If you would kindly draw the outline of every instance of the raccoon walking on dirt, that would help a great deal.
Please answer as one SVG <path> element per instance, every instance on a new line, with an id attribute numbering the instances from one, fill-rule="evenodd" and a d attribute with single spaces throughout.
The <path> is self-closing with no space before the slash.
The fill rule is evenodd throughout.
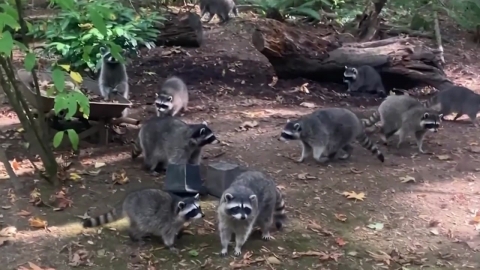
<path id="1" fill-rule="evenodd" d="M 219 225 L 219 232 L 222 246 L 221 255 L 224 256 L 228 254 L 228 245 L 233 232 L 235 235 L 235 242 L 234 256 L 240 256 L 242 247 L 250 235 L 254 226 L 260 226 L 263 240 L 271 240 L 270 229 L 274 223 L 277 229 L 281 229 L 286 218 L 285 209 L 285 204 L 283 196 L 273 180 L 269 178 L 263 173 L 255 171 L 247 171 L 237 176 L 230 186 L 222 195 L 217 210 Z"/>
<path id="2" fill-rule="evenodd" d="M 343 160 L 348 159 L 351 155 L 353 151 L 352 141 L 356 140 L 366 149 L 376 156 L 382 162 L 384 162 L 384 155 L 365 133 L 365 129 L 361 121 L 352 111 L 342 108 L 328 108 L 315 111 L 296 120 L 287 122 L 281 134 L 280 139 L 284 141 L 295 140 L 300 140 L 302 147 L 301 157 L 296 161 L 302 162 L 308 157 L 312 155 L 315 160 L 321 163 L 324 163 L 336 157 Z"/>
<path id="3" fill-rule="evenodd" d="M 399 135 L 399 140 L 397 146 L 398 149 L 407 136 L 411 134 L 415 136 L 418 149 L 421 153 L 426 153 L 423 149 L 423 143 L 424 137 L 427 131 L 437 132 L 440 126 L 442 115 L 433 109 L 427 108 L 418 100 L 410 96 L 405 95 L 403 96 L 389 96 L 381 103 L 377 111 L 367 119 L 361 119 L 365 127 L 372 127 L 375 123 L 380 122 L 380 138 L 386 145 L 389 138 L 394 135 Z"/>
<path id="4" fill-rule="evenodd" d="M 465 114 L 467 114 L 471 121 L 474 126 L 478 127 L 478 122 L 476 119 L 477 115 L 480 110 L 480 95 L 465 87 L 461 86 L 453 86 L 449 88 L 439 92 L 433 97 L 425 103 L 425 106 L 433 109 L 438 111 L 444 116 L 448 115 L 455 112 L 457 113 L 453 120 L 455 121 L 459 118 Z"/>
<path id="5" fill-rule="evenodd" d="M 123 201 L 117 204 L 114 209 L 102 215 L 84 220 L 83 225 L 84 228 L 96 227 L 119 220 L 124 217 L 128 217 L 130 221 L 129 234 L 132 241 L 140 241 L 144 236 L 151 235 L 163 238 L 164 244 L 172 251 L 178 252 L 174 246 L 174 242 L 177 235 L 182 229 L 185 222 L 205 217 L 199 203 L 199 193 L 194 197 L 182 198 L 159 189 L 142 189 L 128 194 Z"/>
<path id="6" fill-rule="evenodd" d="M 103 47 L 100 48 L 101 60 L 101 67 L 99 76 L 98 80 L 98 84 L 101 96 L 106 100 L 110 100 L 112 94 L 117 94 L 122 95 L 125 99 L 129 100 L 129 92 L 128 75 L 126 71 L 126 66 L 115 59 L 109 50 Z M 128 107 L 122 112 L 122 116 L 126 117 L 128 114 Z"/>
<path id="7" fill-rule="evenodd" d="M 235 2 L 232 0 L 200 0 L 201 19 L 208 11 L 209 17 L 206 22 L 210 22 L 216 14 L 219 18 L 221 23 L 225 23 L 230 20 L 229 13 L 233 12 L 235 16 L 238 16 L 238 11 Z"/>
<path id="8" fill-rule="evenodd" d="M 200 164 L 201 159 L 202 149 L 205 145 L 213 143 L 217 140 L 215 135 L 205 121 L 201 124 L 187 124 L 178 118 L 170 116 L 162 117 L 154 116 L 146 121 L 142 126 L 136 139 L 133 144 L 132 159 L 134 159 L 143 153 L 145 169 L 155 176 L 158 176 L 157 167 L 158 166 L 165 170 L 166 166 L 171 163 L 176 164 Z"/>
<path id="9" fill-rule="evenodd" d="M 182 109 L 185 110 L 187 109 L 189 96 L 188 93 L 188 89 L 185 83 L 179 77 L 172 76 L 165 81 L 162 86 L 160 90 L 156 95 L 156 99 L 155 104 L 156 108 L 157 116 L 169 115 L 174 116 Z"/>
<path id="10" fill-rule="evenodd" d="M 353 94 L 363 93 L 376 94 L 381 97 L 385 97 L 389 94 L 385 89 L 380 75 L 372 66 L 364 65 L 357 68 L 345 66 L 344 77 L 343 81 L 349 86 L 347 91 Z"/>

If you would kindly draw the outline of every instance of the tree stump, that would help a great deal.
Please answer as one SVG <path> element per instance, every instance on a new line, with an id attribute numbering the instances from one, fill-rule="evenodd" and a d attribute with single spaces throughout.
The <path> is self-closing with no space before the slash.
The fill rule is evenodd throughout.
<path id="1" fill-rule="evenodd" d="M 399 37 L 376 41 L 360 43 L 348 43 L 342 44 L 338 41 L 340 37 L 337 33 L 331 33 L 329 29 L 324 33 L 315 33 L 292 27 L 274 20 L 266 19 L 257 22 L 255 31 L 252 36 L 252 42 L 255 48 L 267 58 L 273 67 L 279 79 L 288 79 L 301 77 L 320 82 L 328 82 L 343 83 L 343 73 L 346 66 L 354 66 L 369 65 L 377 69 L 382 77 L 385 88 L 390 90 L 394 88 L 407 89 L 419 86 L 430 85 L 440 90 L 453 84 L 446 76 L 441 66 L 439 53 L 425 46 L 412 44 L 409 38 Z"/>
<path id="2" fill-rule="evenodd" d="M 158 46 L 171 46 L 194 47 L 200 47 L 203 41 L 203 29 L 199 14 L 189 12 L 176 14 L 176 13 L 171 12 L 166 14 L 166 18 L 167 20 L 163 22 L 163 26 L 159 27 L 160 33 L 155 43 Z"/>

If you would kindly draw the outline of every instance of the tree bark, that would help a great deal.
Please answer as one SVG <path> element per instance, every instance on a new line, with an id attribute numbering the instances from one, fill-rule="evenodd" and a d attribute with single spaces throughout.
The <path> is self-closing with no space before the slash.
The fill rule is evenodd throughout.
<path id="1" fill-rule="evenodd" d="M 441 67 L 438 52 L 424 46 L 411 44 L 409 38 L 403 38 L 399 37 L 376 41 L 360 43 L 347 43 L 342 45 L 338 41 L 339 35 L 335 33 L 322 34 L 310 32 L 288 26 L 277 21 L 267 19 L 257 21 L 257 27 L 252 36 L 252 42 L 255 48 L 267 58 L 275 70 L 277 77 L 285 79 L 301 77 L 321 82 L 330 82 L 343 83 L 343 73 L 346 66 L 353 66 L 370 65 L 379 71 L 386 89 L 396 88 L 407 89 L 418 86 L 429 85 L 439 89 L 452 85 L 451 81 L 447 78 Z"/>
<path id="2" fill-rule="evenodd" d="M 199 14 L 189 12 L 177 14 L 172 12 L 166 14 L 167 19 L 159 29 L 161 32 L 156 41 L 156 46 L 172 46 L 195 47 L 200 47 L 203 42 L 203 29 Z"/>
<path id="3" fill-rule="evenodd" d="M 365 8 L 363 14 L 359 17 L 358 28 L 358 33 L 357 35 L 360 41 L 364 42 L 366 41 L 370 41 L 376 36 L 379 25 L 379 15 L 381 12 L 387 1 L 388 0 L 371 0 Z"/>

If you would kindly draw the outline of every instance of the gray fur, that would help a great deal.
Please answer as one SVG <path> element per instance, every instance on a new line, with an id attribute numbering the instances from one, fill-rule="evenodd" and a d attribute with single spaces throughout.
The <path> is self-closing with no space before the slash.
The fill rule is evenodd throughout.
<path id="1" fill-rule="evenodd" d="M 242 247 L 250 235 L 254 226 L 259 226 L 262 231 L 262 238 L 265 240 L 271 240 L 270 229 L 274 223 L 279 230 L 281 228 L 286 217 L 285 212 L 285 203 L 282 194 L 276 186 L 275 182 L 264 174 L 256 171 L 247 171 L 237 176 L 228 189 L 225 190 L 221 197 L 217 211 L 219 223 L 219 230 L 222 248 L 221 255 L 224 256 L 228 253 L 228 246 L 232 233 L 234 233 L 236 245 L 234 251 L 234 256 L 240 256 Z"/>
<path id="2" fill-rule="evenodd" d="M 219 18 L 221 23 L 225 23 L 230 20 L 229 13 L 233 12 L 235 16 L 238 16 L 238 11 L 235 2 L 232 0 L 200 0 L 201 19 L 208 12 L 210 17 L 207 19 L 207 23 L 211 21 L 216 14 Z"/>
<path id="3" fill-rule="evenodd" d="M 182 109 L 187 109 L 189 97 L 188 94 L 188 89 L 184 82 L 179 77 L 172 76 L 165 81 L 162 86 L 161 90 L 157 93 L 156 98 L 155 104 L 156 108 L 157 116 L 168 115 L 175 116 Z"/>
<path id="4" fill-rule="evenodd" d="M 439 127 L 440 127 L 442 115 L 433 109 L 424 107 L 422 103 L 411 96 L 404 95 L 402 96 L 388 96 L 380 105 L 377 111 L 367 119 L 362 119 L 363 124 L 367 127 L 373 126 L 375 123 L 380 122 L 380 135 L 383 142 L 387 144 L 389 138 L 394 135 L 399 135 L 399 140 L 397 146 L 398 149 L 407 136 L 411 134 L 415 136 L 418 149 L 421 153 L 425 153 L 422 147 L 424 137 L 427 131 L 437 132 Z"/>
<path id="5" fill-rule="evenodd" d="M 471 121 L 474 126 L 478 126 L 476 119 L 477 115 L 480 110 L 480 95 L 465 87 L 459 86 L 454 86 L 439 92 L 426 103 L 426 107 L 429 107 L 440 112 L 444 116 L 448 115 L 455 112 L 457 113 L 453 120 L 455 121 L 459 118 L 465 114 L 467 114 Z"/>
<path id="6" fill-rule="evenodd" d="M 159 189 L 142 189 L 128 194 L 122 202 L 118 203 L 114 209 L 97 217 L 84 220 L 83 227 L 87 228 L 100 226 L 122 218 L 126 216 L 130 219 L 129 235 L 132 241 L 137 241 L 150 234 L 162 238 L 165 245 L 173 251 L 176 251 L 174 244 L 175 238 L 182 228 L 185 222 L 205 217 L 201 208 L 198 194 L 193 198 L 182 199 L 174 195 Z"/>
<path id="7" fill-rule="evenodd" d="M 118 94 L 122 95 L 125 99 L 129 100 L 129 92 L 128 75 L 126 71 L 126 66 L 113 57 L 110 51 L 103 47 L 100 49 L 101 57 L 101 68 L 99 77 L 98 82 L 100 93 L 104 100 L 109 100 L 112 94 Z M 122 112 L 122 116 L 125 117 L 128 115 L 128 107 Z"/>
<path id="8" fill-rule="evenodd" d="M 203 146 L 216 142 L 216 137 L 211 129 L 208 127 L 206 122 L 199 124 L 187 124 L 178 118 L 170 116 L 162 117 L 153 116 L 142 125 L 137 138 L 134 142 L 132 153 L 132 160 L 143 153 L 145 168 L 154 175 L 158 175 L 156 168 L 160 165 L 164 170 L 169 163 L 178 164 L 186 164 L 186 163 L 199 165 L 201 160 L 201 155 Z"/>
<path id="9" fill-rule="evenodd" d="M 382 162 L 384 162 L 384 156 L 375 144 L 369 138 L 366 134 L 361 121 L 352 111 L 342 108 L 327 108 L 318 110 L 293 121 L 289 121 L 285 126 L 282 132 L 280 139 L 285 141 L 290 140 L 300 140 L 302 147 L 302 154 L 297 162 L 303 162 L 305 158 L 313 154 L 313 158 L 321 164 L 338 156 L 339 159 L 348 159 L 353 151 L 352 141 L 356 140 L 366 149 L 376 156 Z"/>
<path id="10" fill-rule="evenodd" d="M 345 66 L 344 77 L 343 81 L 348 84 L 348 92 L 353 93 L 367 93 L 376 94 L 382 97 L 388 96 L 388 94 L 385 89 L 380 75 L 372 66 L 364 65 L 356 68 Z"/>

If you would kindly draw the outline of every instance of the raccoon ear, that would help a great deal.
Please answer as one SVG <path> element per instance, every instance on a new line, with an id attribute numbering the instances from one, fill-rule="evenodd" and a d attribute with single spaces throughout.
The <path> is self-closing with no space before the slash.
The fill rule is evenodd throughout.
<path id="1" fill-rule="evenodd" d="M 101 46 L 103 47 L 100 47 L 100 52 L 102 55 L 106 54 L 107 51 L 105 47 Z"/>
<path id="2" fill-rule="evenodd" d="M 439 114 L 438 116 L 440 120 L 443 118 L 443 114 Z"/>
<path id="3" fill-rule="evenodd" d="M 291 122 L 290 121 L 290 119 L 287 119 L 287 123 Z"/>
<path id="4" fill-rule="evenodd" d="M 429 113 L 425 113 L 422 118 L 423 119 L 425 119 L 429 117 Z"/>
<path id="5" fill-rule="evenodd" d="M 173 97 L 171 96 L 170 97 L 169 95 L 168 100 L 170 103 L 173 99 Z"/>
<path id="6" fill-rule="evenodd" d="M 185 202 L 181 201 L 180 202 L 179 201 L 177 205 L 179 209 L 183 209 L 185 206 Z"/>
<path id="7" fill-rule="evenodd" d="M 205 128 L 201 128 L 200 131 L 200 135 L 204 135 L 206 133 L 206 129 Z"/>
<path id="8" fill-rule="evenodd" d="M 232 200 L 234 198 L 232 194 L 228 193 L 226 193 L 224 197 L 226 202 L 228 202 Z"/>
<path id="9" fill-rule="evenodd" d="M 159 94 L 157 93 L 155 93 L 155 97 L 158 98 L 159 96 Z"/>
<path id="10" fill-rule="evenodd" d="M 349 69 L 348 68 L 348 66 L 345 66 L 345 70 Z"/>
<path id="11" fill-rule="evenodd" d="M 294 126 L 295 130 L 300 131 L 301 127 L 300 123 L 295 123 Z"/>
<path id="12" fill-rule="evenodd" d="M 206 126 L 208 126 L 208 123 L 205 121 L 203 121 L 202 124 Z"/>
<path id="13" fill-rule="evenodd" d="M 198 200 L 200 198 L 200 194 L 198 192 L 194 197 L 195 200 Z"/>
<path id="14" fill-rule="evenodd" d="M 256 195 L 253 195 L 249 196 L 249 199 L 252 201 L 256 201 L 257 200 L 257 196 Z"/>

